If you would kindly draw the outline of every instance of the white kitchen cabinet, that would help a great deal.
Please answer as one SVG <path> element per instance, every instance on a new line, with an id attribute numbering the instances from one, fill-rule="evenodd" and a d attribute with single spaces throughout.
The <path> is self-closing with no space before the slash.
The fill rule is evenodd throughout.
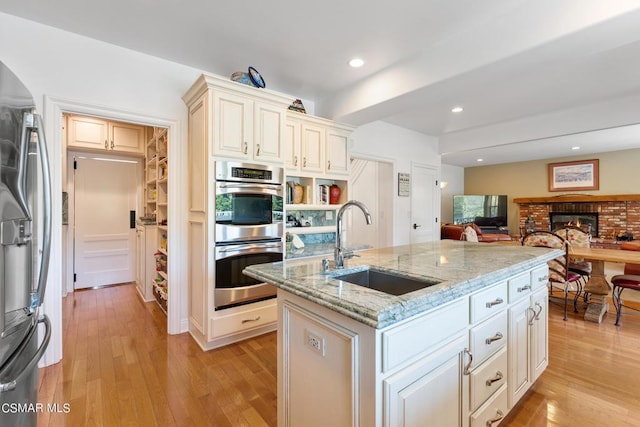
<path id="1" fill-rule="evenodd" d="M 285 128 L 284 149 L 285 168 L 288 174 L 308 173 L 327 178 L 347 179 L 343 176 L 349 174 L 349 139 L 353 129 L 349 126 L 340 124 L 324 119 L 295 112 L 288 112 Z"/>
<path id="2" fill-rule="evenodd" d="M 261 102 L 254 103 L 254 141 L 253 160 L 260 162 L 265 161 L 277 163 L 281 163 L 283 159 L 283 141 L 285 132 L 286 110 L 280 106 Z"/>
<path id="3" fill-rule="evenodd" d="M 304 123 L 303 121 L 301 128 L 301 157 L 302 155 L 300 170 L 308 172 L 324 172 L 323 166 L 324 162 L 325 136 L 325 128 L 313 123 Z"/>
<path id="4" fill-rule="evenodd" d="M 547 268 L 545 264 L 385 328 L 375 329 L 322 306 L 283 290 L 278 289 L 278 349 L 278 426 L 366 425 L 377 426 L 497 426 L 546 367 L 548 358 L 546 305 L 546 281 Z"/>
<path id="5" fill-rule="evenodd" d="M 138 225 L 136 228 L 137 266 L 136 275 L 136 282 L 138 293 L 145 302 L 154 300 L 153 291 L 153 282 L 156 276 L 156 266 L 154 254 L 157 248 L 157 237 L 156 226 L 152 225 Z"/>
<path id="6" fill-rule="evenodd" d="M 546 283 L 547 271 L 546 267 L 531 272 L 528 292 L 516 299 L 516 303 L 509 308 L 509 373 L 508 394 L 509 408 L 513 407 L 522 397 L 548 365 L 548 308 Z M 546 279 L 541 281 L 540 277 Z"/>
<path id="7" fill-rule="evenodd" d="M 187 162 L 189 166 L 187 192 L 187 199 L 188 281 L 189 285 L 188 308 L 188 331 L 204 351 L 268 332 L 276 329 L 276 301 L 272 299 L 220 310 L 215 310 L 215 197 L 213 189 L 215 181 L 215 161 L 224 158 L 260 164 L 283 164 L 286 110 L 293 100 L 282 95 L 213 76 L 202 75 L 185 94 L 183 99 L 188 108 L 188 121 Z"/>
<path id="8" fill-rule="evenodd" d="M 326 172 L 330 174 L 340 174 L 349 175 L 349 170 L 350 159 L 349 156 L 349 144 L 350 132 L 343 129 L 335 128 L 327 128 L 326 141 Z"/>
<path id="9" fill-rule="evenodd" d="M 461 334 L 449 344 L 411 366 L 388 378 L 383 381 L 385 426 L 394 427 L 435 426 L 460 426 L 465 424 L 463 402 L 461 397 L 465 392 L 462 379 L 463 367 L 463 360 L 462 356 L 467 343 L 465 335 Z"/>
<path id="10" fill-rule="evenodd" d="M 145 143 L 145 127 L 133 124 L 110 121 L 92 117 L 69 115 L 67 118 L 67 147 L 72 148 L 77 148 L 131 154 L 144 155 Z"/>
<path id="11" fill-rule="evenodd" d="M 285 107 L 279 103 L 272 103 L 243 94 L 212 88 L 213 108 L 214 155 L 232 158 L 262 162 L 283 162 L 283 141 L 285 133 Z"/>

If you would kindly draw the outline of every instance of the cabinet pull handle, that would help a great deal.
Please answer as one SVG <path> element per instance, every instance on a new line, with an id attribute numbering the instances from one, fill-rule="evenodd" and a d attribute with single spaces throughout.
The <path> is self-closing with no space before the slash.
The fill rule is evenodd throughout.
<path id="1" fill-rule="evenodd" d="M 503 375 L 501 371 L 497 371 L 496 374 L 497 375 L 493 378 L 489 379 L 486 380 L 486 386 L 492 386 L 493 383 L 499 381 L 503 379 Z"/>
<path id="2" fill-rule="evenodd" d="M 544 275 L 546 276 L 542 276 L 538 278 L 538 282 L 544 282 L 548 281 L 548 275 Z"/>
<path id="3" fill-rule="evenodd" d="M 471 352 L 467 349 L 465 347 L 464 352 L 465 355 L 466 353 L 469 357 L 469 361 L 465 367 L 464 366 L 464 371 L 463 371 L 465 375 L 469 375 L 470 373 L 470 368 L 473 361 L 473 356 Z"/>
<path id="4" fill-rule="evenodd" d="M 487 345 L 491 344 L 495 341 L 502 339 L 503 337 L 502 333 L 498 332 L 496 332 L 496 334 L 492 337 L 486 339 L 485 342 Z"/>
<path id="5" fill-rule="evenodd" d="M 505 301 L 501 298 L 499 296 L 496 300 L 489 302 L 486 303 L 486 308 L 491 308 L 495 305 L 498 305 L 503 303 Z"/>
<path id="6" fill-rule="evenodd" d="M 535 314 L 535 319 L 536 321 L 539 320 L 541 314 L 543 309 L 543 307 L 540 303 L 536 302 L 535 305 L 540 308 L 539 309 Z"/>
<path id="7" fill-rule="evenodd" d="M 243 154 L 247 154 L 248 152 L 248 143 L 245 141 L 244 143 Z"/>
<path id="8" fill-rule="evenodd" d="M 533 325 L 533 323 L 536 318 L 536 312 L 532 307 L 528 307 L 528 311 L 529 310 L 533 313 L 531 318 L 528 320 L 528 324 L 529 326 Z"/>
<path id="9" fill-rule="evenodd" d="M 294 156 L 294 166 L 298 166 L 298 156 L 296 156 L 298 155 Z"/>
<path id="10" fill-rule="evenodd" d="M 331 168 L 331 162 L 332 161 L 328 160 L 327 170 L 330 170 Z"/>
<path id="11" fill-rule="evenodd" d="M 497 410 L 496 412 L 496 416 L 493 419 L 487 420 L 486 425 L 486 427 L 491 427 L 493 424 L 498 422 L 502 420 L 504 416 L 503 412 L 501 410 Z"/>
<path id="12" fill-rule="evenodd" d="M 251 322 L 259 321 L 261 318 L 261 316 L 258 316 L 252 319 L 244 319 L 240 322 L 243 324 Z"/>
<path id="13" fill-rule="evenodd" d="M 260 156 L 260 144 L 257 144 L 256 147 L 257 148 L 256 151 L 256 156 Z"/>
<path id="14" fill-rule="evenodd" d="M 303 157 L 303 167 L 306 167 L 307 165 L 307 161 L 306 157 Z"/>
<path id="15" fill-rule="evenodd" d="M 526 291 L 531 289 L 531 286 L 529 285 L 528 285 L 521 287 L 517 288 L 517 292 L 521 292 Z"/>
<path id="16" fill-rule="evenodd" d="M 104 145 L 105 149 L 108 149 L 108 142 L 105 138 Z"/>

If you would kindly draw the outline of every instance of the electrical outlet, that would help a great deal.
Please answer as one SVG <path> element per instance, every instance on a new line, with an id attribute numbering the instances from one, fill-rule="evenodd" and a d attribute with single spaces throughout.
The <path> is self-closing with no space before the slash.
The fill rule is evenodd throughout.
<path id="1" fill-rule="evenodd" d="M 306 345 L 319 354 L 324 357 L 324 345 L 325 343 L 324 338 L 309 331 L 310 330 L 305 330 L 305 341 Z"/>

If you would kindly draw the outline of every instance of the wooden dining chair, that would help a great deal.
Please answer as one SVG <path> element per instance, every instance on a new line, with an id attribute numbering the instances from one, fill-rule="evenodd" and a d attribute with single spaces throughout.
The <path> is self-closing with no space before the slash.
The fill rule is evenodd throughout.
<path id="1" fill-rule="evenodd" d="M 564 315 L 563 319 L 567 321 L 568 301 L 570 291 L 574 291 L 578 294 L 574 299 L 574 311 L 577 312 L 577 297 L 583 286 L 579 283 L 581 275 L 568 269 L 569 257 L 569 248 L 568 243 L 561 235 L 546 231 L 538 230 L 528 233 L 523 237 L 521 242 L 523 246 L 531 246 L 561 249 L 565 252 L 563 256 L 548 261 L 549 271 L 549 293 L 551 298 L 554 288 L 558 288 L 562 290 L 564 294 Z"/>

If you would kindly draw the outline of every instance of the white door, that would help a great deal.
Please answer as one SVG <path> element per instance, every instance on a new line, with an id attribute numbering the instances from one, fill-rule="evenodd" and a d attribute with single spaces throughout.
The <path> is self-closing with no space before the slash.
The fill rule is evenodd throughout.
<path id="1" fill-rule="evenodd" d="M 136 210 L 137 177 L 137 162 L 77 157 L 75 163 L 74 178 L 75 200 L 75 228 L 74 239 L 75 247 L 74 268 L 76 289 L 135 281 L 135 227 L 130 229 L 130 212 Z"/>
<path id="2" fill-rule="evenodd" d="M 368 245 L 374 248 L 391 246 L 393 242 L 393 164 L 381 161 L 358 158 L 351 158 L 351 167 L 349 198 L 363 202 L 369 210 L 372 216 L 372 225 L 367 225 L 364 215 L 357 209 L 351 209 L 350 228 L 347 232 L 347 238 L 348 246 Z"/>
<path id="3" fill-rule="evenodd" d="M 410 187 L 411 189 L 411 243 L 420 243 L 436 239 L 436 227 L 438 223 L 436 212 L 439 212 L 437 178 L 437 172 L 435 168 L 422 165 L 412 164 L 410 177 L 411 181 Z"/>

